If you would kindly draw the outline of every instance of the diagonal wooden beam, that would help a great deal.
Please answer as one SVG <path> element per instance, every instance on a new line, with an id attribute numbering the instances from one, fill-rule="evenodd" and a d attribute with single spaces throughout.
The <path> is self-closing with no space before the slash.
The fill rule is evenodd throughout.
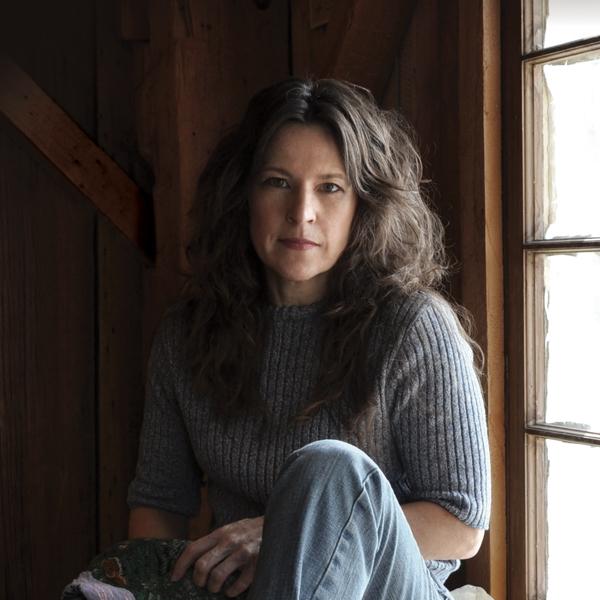
<path id="1" fill-rule="evenodd" d="M 408 29 L 417 0 L 337 0 L 331 7 L 327 36 L 327 45 L 320 59 L 316 70 L 322 76 L 345 79 L 369 88 L 378 99 L 382 98 L 404 35 Z"/>
<path id="2" fill-rule="evenodd" d="M 0 54 L 0 113 L 10 122 L 103 214 L 128 238 L 139 248 L 147 261 L 154 262 L 154 235 L 152 205 L 139 188 L 115 162 L 87 136 L 75 122 L 17 65 L 5 55 Z"/>

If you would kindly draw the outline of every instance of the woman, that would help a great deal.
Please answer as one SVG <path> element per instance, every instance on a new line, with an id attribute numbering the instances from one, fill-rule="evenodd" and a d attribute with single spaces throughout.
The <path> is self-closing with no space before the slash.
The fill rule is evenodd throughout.
<path id="1" fill-rule="evenodd" d="M 249 592 L 249 598 L 398 599 L 450 598 L 443 582 L 461 560 L 476 553 L 489 519 L 489 463 L 483 402 L 469 341 L 448 303 L 435 291 L 445 272 L 441 225 L 421 197 L 421 162 L 399 115 L 378 108 L 368 90 L 341 81 L 289 79 L 261 91 L 251 101 L 241 124 L 219 143 L 200 178 L 193 213 L 195 229 L 188 251 L 192 271 L 181 301 L 166 314 L 155 337 L 149 367 L 148 391 L 137 472 L 129 490 L 130 537 L 187 537 L 186 518 L 196 513 L 202 472 L 208 479 L 215 526 L 209 535 L 190 542 L 172 571 L 175 581 L 191 568 L 195 584 L 230 597 Z"/>

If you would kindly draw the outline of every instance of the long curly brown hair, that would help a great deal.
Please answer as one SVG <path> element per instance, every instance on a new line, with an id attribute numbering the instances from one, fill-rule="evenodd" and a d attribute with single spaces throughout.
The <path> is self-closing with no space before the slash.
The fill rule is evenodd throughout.
<path id="1" fill-rule="evenodd" d="M 423 192 L 422 165 L 408 125 L 398 112 L 380 109 L 368 89 L 332 78 L 319 80 L 290 78 L 260 91 L 251 100 L 240 124 L 228 132 L 216 147 L 199 178 L 195 199 L 190 215 L 194 227 L 186 252 L 192 270 L 182 293 L 191 315 L 188 352 L 197 391 L 209 393 L 222 413 L 231 414 L 239 410 L 262 409 L 258 391 L 259 369 L 266 324 L 260 307 L 266 300 L 264 275 L 249 236 L 248 188 L 275 133 L 286 123 L 317 124 L 326 127 L 336 141 L 350 181 L 359 199 L 348 246 L 330 273 L 324 311 L 324 330 L 318 380 L 313 398 L 297 417 L 306 418 L 326 404 L 334 404 L 346 397 L 352 424 L 369 412 L 373 404 L 373 391 L 366 375 L 367 332 L 381 304 L 392 294 L 406 294 L 438 288 L 446 271 L 442 224 L 430 209 Z"/>

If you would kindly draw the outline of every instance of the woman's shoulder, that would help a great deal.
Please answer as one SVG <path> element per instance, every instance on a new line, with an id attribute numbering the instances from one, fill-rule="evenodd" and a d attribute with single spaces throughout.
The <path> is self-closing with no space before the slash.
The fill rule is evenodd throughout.
<path id="1" fill-rule="evenodd" d="M 430 290 L 421 290 L 408 294 L 400 292 L 392 294 L 383 302 L 378 311 L 377 330 L 381 340 L 388 339 L 387 345 L 399 346 L 410 337 L 414 338 L 437 337 L 441 336 L 462 337 L 461 332 L 462 328 L 456 312 L 451 303 L 438 292 Z"/>
<path id="2" fill-rule="evenodd" d="M 409 294 L 399 291 L 390 293 L 380 305 L 378 309 L 379 320 L 383 326 L 390 327 L 397 331 L 400 330 L 408 330 L 421 318 L 429 311 L 437 312 L 446 310 L 447 302 L 440 294 L 434 291 L 426 290 L 419 290 Z"/>
<path id="3" fill-rule="evenodd" d="M 184 348 L 187 341 L 191 324 L 191 310 L 188 304 L 182 301 L 177 301 L 166 308 L 158 322 L 155 330 L 154 339 L 154 347 L 161 347 L 166 353 L 172 357 L 177 356 Z"/>
<path id="4" fill-rule="evenodd" d="M 161 324 L 166 323 L 168 326 L 176 328 L 184 328 L 189 327 L 191 320 L 193 310 L 188 301 L 180 299 L 169 305 L 164 311 L 161 320 Z"/>

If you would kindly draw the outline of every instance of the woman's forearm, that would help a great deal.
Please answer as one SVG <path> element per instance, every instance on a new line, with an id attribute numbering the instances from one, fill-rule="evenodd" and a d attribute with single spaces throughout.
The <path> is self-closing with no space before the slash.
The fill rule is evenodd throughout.
<path id="1" fill-rule="evenodd" d="M 128 534 L 129 539 L 145 537 L 168 539 L 169 538 L 185 539 L 187 536 L 187 518 L 181 515 L 150 507 L 140 507 L 133 508 L 130 512 Z"/>
<path id="2" fill-rule="evenodd" d="M 445 560 L 470 558 L 476 554 L 482 542 L 484 530 L 472 528 L 466 525 L 449 512 L 437 504 L 425 501 L 418 501 L 401 505 L 423 557 L 429 560 Z"/>
<path id="3" fill-rule="evenodd" d="M 440 506 L 431 502 L 420 501 L 403 504 L 402 508 L 424 558 L 433 560 L 464 559 L 474 556 L 480 547 L 485 531 L 467 526 L 453 515 Z M 128 538 L 144 537 L 185 539 L 187 535 L 187 519 L 180 515 L 149 507 L 136 507 L 130 511 Z"/>

